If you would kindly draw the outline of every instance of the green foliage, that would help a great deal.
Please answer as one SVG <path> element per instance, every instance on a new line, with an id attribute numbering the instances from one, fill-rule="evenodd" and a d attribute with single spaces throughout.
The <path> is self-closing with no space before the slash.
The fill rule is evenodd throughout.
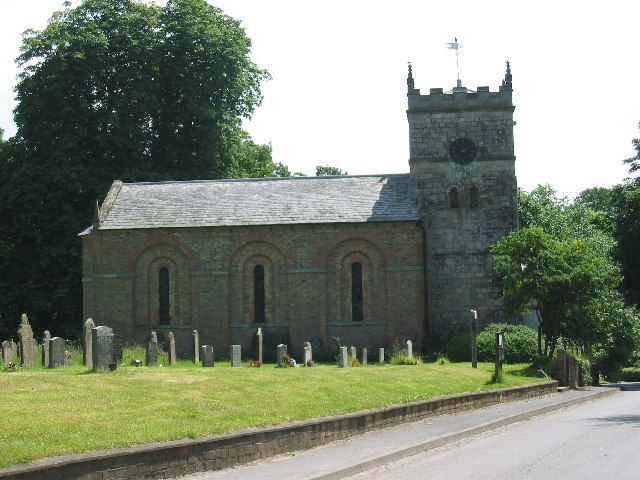
<path id="1" fill-rule="evenodd" d="M 0 332 L 4 338 L 15 332 L 21 312 L 28 312 L 36 332 L 49 329 L 66 338 L 79 336 L 81 323 L 81 249 L 76 235 L 91 223 L 96 199 L 103 199 L 113 180 L 144 181 L 218 178 L 232 176 L 288 176 L 286 166 L 271 162 L 271 146 L 255 144 L 241 128 L 239 119 L 249 117 L 261 101 L 260 84 L 270 76 L 250 60 L 250 41 L 238 22 L 204 0 L 169 0 L 164 7 L 139 0 L 85 0 L 73 9 L 69 4 L 53 15 L 44 30 L 25 32 L 18 62 L 21 69 L 16 90 L 18 103 L 14 113 L 18 131 L 14 140 L 0 142 L 0 278 Z"/>
<path id="2" fill-rule="evenodd" d="M 627 367 L 622 369 L 620 377 L 621 381 L 630 382 L 640 382 L 640 367 Z"/>
<path id="3" fill-rule="evenodd" d="M 505 334 L 505 363 L 522 363 L 531 362 L 536 354 L 536 332 L 524 325 L 500 323 L 492 323 L 480 327 L 476 338 L 478 355 L 478 360 L 489 362 L 495 360 L 495 333 L 501 329 Z M 471 361 L 470 332 L 466 331 L 453 336 L 446 345 L 446 354 L 451 361 Z"/>
<path id="4" fill-rule="evenodd" d="M 423 361 L 417 356 L 410 356 L 405 353 L 399 352 L 395 352 L 397 353 L 393 353 L 389 359 L 389 364 L 394 365 L 417 365 Z"/>
<path id="5" fill-rule="evenodd" d="M 345 171 L 342 171 L 340 168 L 326 165 L 328 166 L 316 166 L 316 171 L 315 176 L 332 176 L 345 175 L 349 174 Z"/>

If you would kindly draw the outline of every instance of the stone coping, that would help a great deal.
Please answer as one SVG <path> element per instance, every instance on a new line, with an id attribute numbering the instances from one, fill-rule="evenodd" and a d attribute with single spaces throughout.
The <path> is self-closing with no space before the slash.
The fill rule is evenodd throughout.
<path id="1" fill-rule="evenodd" d="M 291 451 L 307 449 L 368 431 L 434 415 L 478 408 L 506 401 L 541 395 L 557 391 L 558 381 L 548 381 L 515 387 L 465 393 L 350 413 L 309 419 L 265 428 L 250 428 L 213 436 L 154 443 L 41 459 L 28 464 L 15 466 L 0 470 L 0 479 L 21 480 L 73 480 L 166 478 L 208 470 L 218 470 Z"/>

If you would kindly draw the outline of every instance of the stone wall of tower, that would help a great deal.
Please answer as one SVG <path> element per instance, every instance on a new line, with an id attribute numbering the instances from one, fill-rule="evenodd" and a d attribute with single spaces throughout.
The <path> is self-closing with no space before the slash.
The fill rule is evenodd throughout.
<path id="1" fill-rule="evenodd" d="M 436 346 L 457 331 L 467 328 L 471 309 L 477 310 L 480 323 L 505 320 L 501 298 L 501 287 L 493 271 L 493 262 L 488 248 L 505 235 L 517 228 L 517 189 L 513 140 L 513 107 L 511 99 L 510 76 L 508 71 L 509 83 L 497 92 L 489 92 L 488 87 L 480 87 L 476 93 L 459 88 L 446 95 L 440 89 L 432 89 L 429 95 L 420 95 L 419 90 L 410 87 L 408 116 L 410 137 L 410 165 L 414 193 L 422 200 L 423 227 L 425 231 L 425 256 L 427 269 L 428 307 L 427 325 Z M 471 140 L 477 146 L 477 156 L 467 165 L 454 162 L 449 153 L 450 144 L 461 137 Z M 458 194 L 458 207 L 452 209 L 450 192 L 454 188 Z"/>

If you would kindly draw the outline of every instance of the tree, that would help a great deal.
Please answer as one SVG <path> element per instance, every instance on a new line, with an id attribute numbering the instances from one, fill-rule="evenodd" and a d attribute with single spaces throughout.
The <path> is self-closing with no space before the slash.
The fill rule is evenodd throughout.
<path id="1" fill-rule="evenodd" d="M 340 168 L 326 165 L 328 166 L 316 166 L 316 171 L 315 176 L 332 176 L 345 175 L 349 174 L 345 171 L 342 171 Z"/>
<path id="2" fill-rule="evenodd" d="M 534 305 L 540 321 L 540 332 L 545 338 L 544 354 L 552 355 L 560 338 L 582 348 L 591 347 L 603 338 L 606 333 L 602 312 L 606 310 L 609 298 L 616 295 L 620 280 L 619 269 L 603 251 L 598 243 L 585 239 L 558 240 L 538 226 L 529 226 L 512 233 L 492 247 L 492 252 L 495 256 L 495 269 L 503 281 L 503 294 L 507 308 L 512 312 L 522 312 Z M 539 354 L 543 353 L 540 338 L 538 344 Z"/>
<path id="3" fill-rule="evenodd" d="M 0 322 L 14 329 L 21 311 L 27 311 L 36 329 L 52 328 L 60 335 L 73 336 L 76 332 L 64 329 L 81 325 L 81 288 L 80 243 L 75 236 L 91 222 L 96 198 L 103 198 L 113 180 L 134 181 L 175 180 L 226 177 L 232 175 L 287 175 L 286 167 L 270 162 L 271 147 L 255 144 L 241 128 L 239 119 L 250 116 L 261 100 L 260 84 L 269 74 L 250 61 L 250 41 L 238 22 L 203 0 L 169 0 L 165 7 L 132 0 L 85 0 L 75 9 L 68 4 L 53 16 L 43 31 L 25 31 L 18 63 L 21 69 L 16 90 L 18 103 L 14 113 L 18 131 L 7 152 L 2 144 L 0 195 L 4 231 L 0 249 L 6 251 L 0 291 Z"/>

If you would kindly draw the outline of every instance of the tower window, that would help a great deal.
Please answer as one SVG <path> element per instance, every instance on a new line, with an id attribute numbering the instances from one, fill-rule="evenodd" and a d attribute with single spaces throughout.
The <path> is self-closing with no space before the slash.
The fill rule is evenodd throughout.
<path id="1" fill-rule="evenodd" d="M 459 208 L 459 195 L 458 190 L 456 187 L 452 187 L 449 191 L 449 207 L 455 209 Z"/>
<path id="2" fill-rule="evenodd" d="M 254 290 L 254 310 L 255 314 L 254 321 L 258 323 L 265 323 L 265 271 L 263 265 L 256 265 L 254 268 L 254 280 L 253 284 Z"/>
<path id="3" fill-rule="evenodd" d="M 159 323 L 165 325 L 170 323 L 170 313 L 169 290 L 169 269 L 163 266 L 159 271 L 159 288 L 158 292 L 159 298 Z"/>
<path id="4" fill-rule="evenodd" d="M 363 301 L 362 278 L 362 263 L 354 262 L 351 267 L 352 310 L 352 321 L 363 321 Z"/>
<path id="5" fill-rule="evenodd" d="M 470 199 L 470 207 L 473 208 L 479 207 L 480 201 L 479 190 L 477 186 L 472 186 L 469 191 Z"/>

